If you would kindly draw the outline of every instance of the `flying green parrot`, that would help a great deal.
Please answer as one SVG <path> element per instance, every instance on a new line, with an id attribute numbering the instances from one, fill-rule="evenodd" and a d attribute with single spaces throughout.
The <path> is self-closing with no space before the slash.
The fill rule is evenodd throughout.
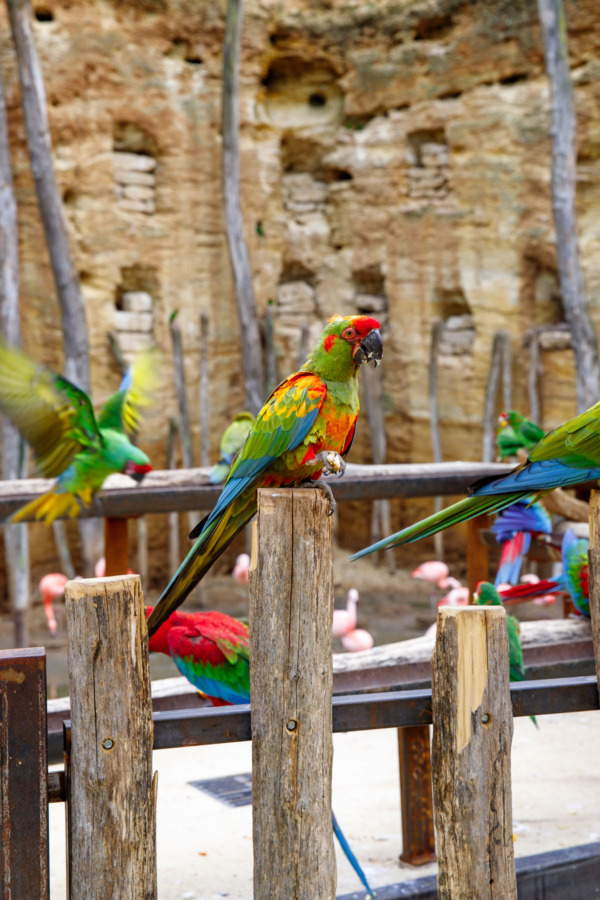
<path id="1" fill-rule="evenodd" d="M 107 400 L 96 419 L 89 396 L 68 380 L 33 360 L 20 350 L 0 341 L 0 409 L 10 419 L 33 449 L 37 468 L 42 476 L 57 479 L 52 489 L 19 509 L 8 521 L 17 522 L 32 516 L 49 524 L 58 516 L 77 517 L 82 505 L 88 506 L 108 475 L 115 472 L 127 474 L 139 482 L 151 468 L 149 457 L 129 440 L 138 430 L 144 408 L 151 402 L 148 386 L 153 384 L 156 371 L 154 353 L 140 354 L 129 368 L 118 391 Z"/>
<path id="2" fill-rule="evenodd" d="M 253 422 L 254 418 L 250 412 L 244 411 L 237 414 L 223 433 L 220 444 L 220 459 L 209 471 L 209 481 L 213 484 L 218 484 L 225 481 L 235 457 L 243 446 Z"/>
<path id="3" fill-rule="evenodd" d="M 545 436 L 545 431 L 539 426 L 527 419 L 521 414 L 513 409 L 500 414 L 498 421 L 498 429 L 496 438 L 501 460 L 511 456 L 516 456 L 519 450 L 529 451 Z"/>
<path id="4" fill-rule="evenodd" d="M 214 562 L 255 514 L 257 506 L 257 489 L 263 487 L 298 486 L 304 483 L 320 486 L 331 495 L 331 490 L 319 480 L 323 472 L 342 474 L 345 468 L 344 457 L 352 446 L 359 410 L 357 369 L 364 363 L 373 361 L 377 366 L 384 352 L 378 320 L 367 316 L 335 316 L 329 322 L 302 369 L 288 377 L 273 392 L 255 419 L 243 448 L 235 459 L 218 502 L 211 513 L 189 534 L 196 542 L 158 600 L 148 621 L 149 633 L 153 633 L 184 600 Z"/>
<path id="5" fill-rule="evenodd" d="M 523 660 L 523 653 L 520 641 L 520 624 L 517 618 L 511 615 L 506 615 L 506 621 L 509 650 L 509 677 L 511 682 L 522 681 L 526 678 Z M 479 606 L 487 605 L 504 606 L 496 588 L 490 582 L 480 582 L 474 595 Z M 535 716 L 530 716 L 532 721 L 538 728 Z"/>
<path id="6" fill-rule="evenodd" d="M 569 487 L 600 479 L 600 402 L 589 409 L 544 435 L 530 452 L 528 460 L 504 475 L 483 477 L 468 488 L 470 496 L 354 554 L 350 559 L 357 559 L 380 549 L 409 543 L 434 534 L 450 526 L 470 519 L 478 515 L 497 512 L 524 498 L 538 499 L 558 487 Z"/>

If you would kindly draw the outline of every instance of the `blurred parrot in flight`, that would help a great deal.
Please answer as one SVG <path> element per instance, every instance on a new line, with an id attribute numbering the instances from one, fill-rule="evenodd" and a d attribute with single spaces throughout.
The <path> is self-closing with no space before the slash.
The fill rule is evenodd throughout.
<path id="1" fill-rule="evenodd" d="M 151 468 L 149 457 L 131 442 L 130 437 L 138 431 L 144 407 L 150 405 L 150 391 L 155 375 L 155 362 L 153 353 L 139 355 L 126 373 L 118 391 L 107 400 L 96 419 L 90 399 L 87 394 L 71 382 L 30 358 L 20 350 L 0 341 L 0 409 L 18 429 L 25 440 L 32 446 L 37 467 L 42 476 L 57 479 L 52 489 L 19 509 L 8 521 L 17 522 L 31 516 L 50 524 L 59 516 L 77 517 L 82 505 L 88 506 L 108 475 L 115 472 L 127 474 L 139 482 Z"/>
<path id="2" fill-rule="evenodd" d="M 358 559 L 380 549 L 406 544 L 434 534 L 450 526 L 482 514 L 497 512 L 522 499 L 538 499 L 558 487 L 570 487 L 600 479 L 600 402 L 544 435 L 531 451 L 527 460 L 505 475 L 483 477 L 468 488 L 470 496 L 354 554 L 350 559 Z"/>
<path id="3" fill-rule="evenodd" d="M 253 422 L 254 418 L 250 412 L 244 411 L 237 414 L 223 433 L 220 444 L 220 460 L 210 468 L 209 479 L 211 484 L 218 484 L 225 481 L 235 457 L 242 448 Z"/>
<path id="4" fill-rule="evenodd" d="M 151 635 L 183 601 L 225 549 L 257 512 L 257 488 L 290 486 L 297 487 L 307 483 L 321 488 L 330 496 L 330 513 L 335 507 L 330 487 L 318 481 L 322 474 L 343 474 L 345 467 L 344 459 L 353 442 L 359 410 L 357 373 L 360 366 L 372 360 L 376 366 L 384 355 L 379 322 L 370 316 L 335 316 L 330 320 L 304 366 L 281 383 L 273 392 L 255 419 L 242 450 L 235 459 L 218 502 L 208 517 L 197 525 L 190 534 L 195 543 L 158 600 L 147 624 Z"/>

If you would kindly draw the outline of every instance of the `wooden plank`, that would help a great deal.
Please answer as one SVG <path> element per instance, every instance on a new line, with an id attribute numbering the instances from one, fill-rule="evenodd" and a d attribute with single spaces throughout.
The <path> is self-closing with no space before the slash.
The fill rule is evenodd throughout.
<path id="1" fill-rule="evenodd" d="M 505 610 L 501 607 L 444 607 L 438 613 L 436 645 L 432 663 L 432 706 L 433 728 L 432 764 L 434 807 L 438 854 L 438 900 L 485 896 L 491 900 L 517 900 L 512 827 L 512 808 L 510 754 L 513 726 L 510 696 L 508 643 Z"/>
<path id="2" fill-rule="evenodd" d="M 71 699 L 70 804 L 70 870 L 71 900 L 96 900 L 100 884 L 104 896 L 143 900 L 156 896 L 155 782 L 152 777 L 153 724 L 151 710 L 146 619 L 139 575 L 68 582 L 65 595 L 69 650 L 69 675 Z"/>
<path id="3" fill-rule="evenodd" d="M 23 650 L 0 650 L 0 822 L 1 836 L 0 859 L 0 897 L 4 900 L 19 900 L 23 898 L 40 898 L 44 900 L 49 897 L 47 763 L 46 744 L 46 658 L 44 648 L 32 648 Z"/>
<path id="4" fill-rule="evenodd" d="M 463 494 L 471 483 L 479 477 L 506 474 L 513 467 L 502 464 L 489 464 L 452 462 L 440 464 L 388 464 L 381 466 L 348 464 L 344 478 L 332 478 L 330 483 L 335 496 L 338 500 L 373 499 L 391 497 L 413 497 Z M 207 468 L 160 470 L 148 473 L 141 485 L 136 485 L 126 476 L 117 474 L 109 476 L 102 491 L 96 495 L 91 505 L 80 510 L 80 518 L 126 516 L 210 508 L 217 502 L 223 486 L 209 485 Z M 0 482 L 0 517 L 4 518 L 51 488 L 54 482 L 45 478 Z"/>
<path id="5" fill-rule="evenodd" d="M 333 526 L 327 502 L 320 492 L 303 490 L 271 491 L 262 489 L 258 494 L 257 538 L 253 550 L 249 584 L 251 660 L 254 880 L 254 900 L 294 897 L 298 900 L 327 900 L 335 897 L 336 870 L 331 819 L 332 732 L 331 705 L 332 688 Z"/>

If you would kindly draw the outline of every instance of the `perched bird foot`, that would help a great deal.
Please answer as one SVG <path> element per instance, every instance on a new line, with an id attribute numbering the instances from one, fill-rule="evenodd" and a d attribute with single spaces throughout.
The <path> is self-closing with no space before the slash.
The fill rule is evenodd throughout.
<path id="1" fill-rule="evenodd" d="M 315 455 L 315 460 L 321 461 L 323 465 L 323 474 L 324 476 L 336 474 L 340 477 L 346 472 L 346 463 L 342 457 L 335 451 L 323 451 Z"/>
<path id="2" fill-rule="evenodd" d="M 337 505 L 332 491 L 329 485 L 325 482 L 319 480 L 319 481 L 308 480 L 301 483 L 300 488 L 311 488 L 319 490 L 324 493 L 328 500 L 329 506 L 328 516 L 332 516 L 335 511 Z"/>

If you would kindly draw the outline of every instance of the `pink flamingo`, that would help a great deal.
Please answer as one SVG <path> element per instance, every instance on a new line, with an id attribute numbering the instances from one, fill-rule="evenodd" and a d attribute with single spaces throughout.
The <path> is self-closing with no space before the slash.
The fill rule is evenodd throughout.
<path id="1" fill-rule="evenodd" d="M 363 629 L 354 629 L 341 637 L 341 642 L 344 648 L 351 652 L 356 652 L 371 649 L 374 644 L 374 640 L 371 634 L 367 631 Z"/>
<path id="2" fill-rule="evenodd" d="M 94 567 L 94 574 L 96 578 L 104 578 L 106 573 L 106 566 L 105 557 L 99 558 Z M 126 574 L 137 574 L 129 567 Z"/>
<path id="3" fill-rule="evenodd" d="M 42 577 L 39 584 L 39 588 L 43 601 L 46 618 L 49 631 L 52 636 L 56 635 L 58 631 L 58 627 L 53 606 L 53 601 L 63 597 L 66 583 L 69 579 L 61 573 L 49 573 Z"/>
<path id="4" fill-rule="evenodd" d="M 461 587 L 461 583 L 456 579 L 449 575 L 449 568 L 444 562 L 434 560 L 424 562 L 420 565 L 411 573 L 411 577 L 416 579 L 425 581 L 441 589 L 448 589 Z"/>
<path id="5" fill-rule="evenodd" d="M 247 586 L 249 579 L 250 556 L 246 553 L 241 553 L 237 558 L 232 572 L 232 576 L 236 583 L 242 586 Z"/>
<path id="6" fill-rule="evenodd" d="M 459 587 L 454 587 L 442 598 L 438 601 L 437 606 L 464 606 L 469 605 L 470 596 L 468 588 L 459 584 Z"/>
<path id="7" fill-rule="evenodd" d="M 334 610 L 333 614 L 332 633 L 333 637 L 341 637 L 348 634 L 356 629 L 357 619 L 357 611 L 356 607 L 359 599 L 358 591 L 352 587 L 348 592 L 346 603 L 346 610 Z"/>

